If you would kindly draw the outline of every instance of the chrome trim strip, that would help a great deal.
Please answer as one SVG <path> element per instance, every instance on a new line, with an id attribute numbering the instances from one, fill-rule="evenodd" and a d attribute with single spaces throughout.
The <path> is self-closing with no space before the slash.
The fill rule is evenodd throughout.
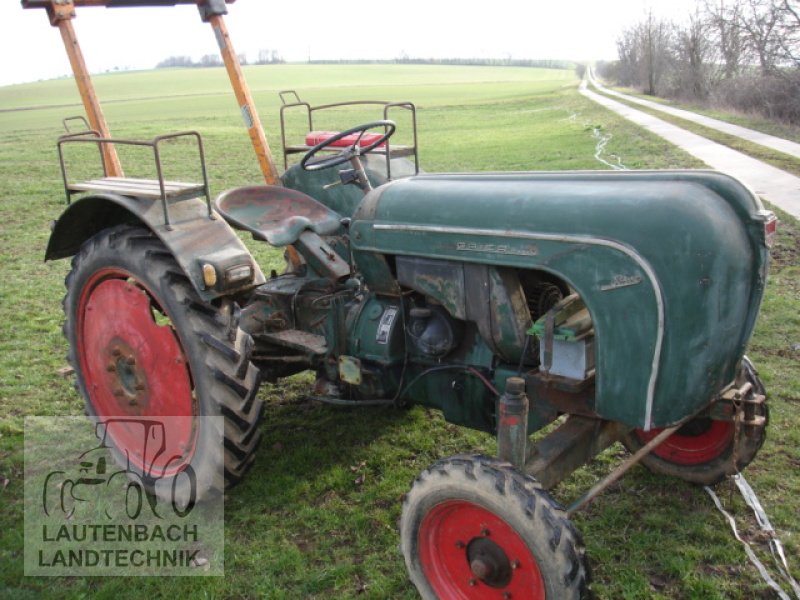
<path id="1" fill-rule="evenodd" d="M 651 373 L 648 385 L 645 415 L 645 431 L 652 429 L 652 413 L 656 381 L 658 376 L 663 345 L 664 331 L 664 305 L 663 290 L 652 266 L 632 248 L 620 242 L 586 235 L 570 235 L 535 233 L 511 230 L 501 230 L 425 225 L 379 224 L 371 224 L 374 230 L 448 234 L 459 235 L 500 236 L 518 239 L 579 243 L 610 248 L 626 255 L 636 262 L 649 278 L 656 299 L 658 317 L 656 346 L 651 366 Z"/>

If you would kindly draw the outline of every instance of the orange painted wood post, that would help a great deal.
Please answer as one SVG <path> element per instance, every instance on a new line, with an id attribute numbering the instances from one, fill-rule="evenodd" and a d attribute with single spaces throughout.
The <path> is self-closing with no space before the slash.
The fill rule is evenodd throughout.
<path id="1" fill-rule="evenodd" d="M 211 24 L 239 106 L 266 183 L 270 185 L 281 185 L 273 157 L 256 108 L 243 74 L 238 59 L 231 42 L 223 17 L 219 15 L 209 15 L 207 21 Z"/>
<path id="2" fill-rule="evenodd" d="M 58 2 L 54 1 L 48 11 L 52 24 L 59 28 L 74 75 L 77 86 L 91 127 L 99 133 L 101 137 L 110 138 L 110 133 L 90 76 L 71 21 L 75 15 L 72 2 Z M 115 147 L 111 144 L 102 144 L 102 154 L 108 176 L 123 177 L 123 171 Z"/>

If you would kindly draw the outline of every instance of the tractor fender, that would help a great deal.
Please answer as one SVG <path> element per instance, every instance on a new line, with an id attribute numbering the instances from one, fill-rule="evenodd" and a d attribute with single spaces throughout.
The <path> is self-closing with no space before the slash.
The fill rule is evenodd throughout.
<path id="1" fill-rule="evenodd" d="M 165 225 L 162 203 L 158 200 L 107 193 L 85 196 L 70 204 L 53 226 L 44 260 L 64 258 L 76 254 L 84 242 L 104 229 L 122 224 L 133 224 L 145 226 L 158 236 L 172 254 L 202 299 L 208 302 L 220 297 L 246 291 L 265 282 L 264 275 L 248 250 L 232 228 L 213 210 L 210 218 L 206 203 L 199 199 L 189 199 L 169 204 L 170 228 Z M 214 268 L 215 278 L 204 277 L 203 269 L 209 270 L 208 264 Z M 217 279 L 213 285 L 206 284 L 212 279 Z M 238 277 L 228 276 L 234 272 Z"/>

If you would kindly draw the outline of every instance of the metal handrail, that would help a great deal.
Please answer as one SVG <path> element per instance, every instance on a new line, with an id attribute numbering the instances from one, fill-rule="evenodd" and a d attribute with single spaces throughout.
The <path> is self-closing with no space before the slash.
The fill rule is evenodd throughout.
<path id="1" fill-rule="evenodd" d="M 81 132 L 66 134 L 59 137 L 57 143 L 59 158 L 65 190 L 67 204 L 71 204 L 71 194 L 76 192 L 69 188 L 67 173 L 63 150 L 63 145 L 69 143 L 90 143 L 97 144 L 100 154 L 104 177 L 108 176 L 108 171 L 102 151 L 102 145 L 107 144 L 112 144 L 149 147 L 153 149 L 155 163 L 164 217 L 165 226 L 168 230 L 172 229 L 169 218 L 167 196 L 159 146 L 162 142 L 181 137 L 194 137 L 197 142 L 203 180 L 203 190 L 206 200 L 209 218 L 214 219 L 210 198 L 210 194 L 203 141 L 199 133 L 195 131 L 186 131 L 158 136 L 149 141 L 112 138 L 104 138 L 94 129 Z"/>
<path id="2" fill-rule="evenodd" d="M 396 102 L 373 100 L 359 100 L 312 106 L 307 102 L 301 101 L 296 91 L 292 90 L 285 90 L 278 93 L 283 104 L 280 108 L 281 137 L 284 163 L 284 169 L 288 169 L 288 160 L 285 119 L 285 110 L 300 106 L 305 107 L 309 131 L 313 131 L 313 112 L 329 109 L 363 105 L 378 105 L 383 106 L 383 120 L 388 120 L 388 115 L 392 108 L 401 108 L 411 111 L 412 119 L 412 146 L 415 168 L 415 174 L 419 173 L 416 108 L 414 104 L 408 101 Z M 386 149 L 387 178 L 391 180 L 391 165 L 389 140 L 386 141 Z M 294 95 L 295 102 L 287 102 L 287 96 Z"/>
<path id="3" fill-rule="evenodd" d="M 91 131 L 91 127 L 87 119 L 81 115 L 76 116 L 67 117 L 62 120 L 62 123 L 67 133 L 73 133 L 69 127 L 69 122 L 74 121 L 80 121 L 83 125 L 85 131 Z"/>

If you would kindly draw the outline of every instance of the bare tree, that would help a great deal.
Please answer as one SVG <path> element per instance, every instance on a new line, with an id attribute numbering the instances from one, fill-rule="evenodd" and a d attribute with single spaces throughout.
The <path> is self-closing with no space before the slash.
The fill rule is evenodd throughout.
<path id="1" fill-rule="evenodd" d="M 622 85 L 636 85 L 645 93 L 652 95 L 656 94 L 662 78 L 665 74 L 671 60 L 671 49 L 672 27 L 671 23 L 657 18 L 650 9 L 641 21 L 630 28 L 623 31 L 617 39 L 617 47 L 619 58 L 617 73 Z"/>
<path id="2" fill-rule="evenodd" d="M 748 0 L 744 7 L 739 23 L 744 36 L 745 43 L 758 61 L 762 74 L 766 75 L 775 73 L 781 54 L 780 30 L 783 15 L 782 10 L 783 0 Z"/>
<path id="3" fill-rule="evenodd" d="M 285 59 L 281 55 L 279 51 L 274 49 L 260 49 L 258 55 L 257 64 L 263 65 L 266 64 L 281 64 L 285 63 Z"/>
<path id="4" fill-rule="evenodd" d="M 723 76 L 726 80 L 737 76 L 745 59 L 746 49 L 744 37 L 740 23 L 743 7 L 743 0 L 705 0 L 704 11 L 710 27 L 709 32 L 713 42 L 716 46 L 723 66 Z"/>
<path id="5" fill-rule="evenodd" d="M 619 83 L 623 85 L 634 85 L 638 84 L 639 70 L 639 65 L 641 58 L 639 39 L 637 28 L 631 28 L 623 31 L 616 41 L 619 60 L 618 66 L 616 72 Z"/>
<path id="6" fill-rule="evenodd" d="M 640 85 L 644 93 L 654 95 L 658 93 L 659 84 L 666 71 L 670 61 L 670 51 L 672 24 L 656 17 L 651 9 L 647 13 L 644 20 L 637 26 L 641 55 L 639 66 L 640 76 Z"/>
<path id="7" fill-rule="evenodd" d="M 685 25 L 676 26 L 674 40 L 674 75 L 676 88 L 675 95 L 697 99 L 704 99 L 708 96 L 712 82 L 715 77 L 715 65 L 718 53 L 710 32 L 713 26 L 707 15 L 701 14 L 699 7 L 689 18 Z"/>
<path id="8" fill-rule="evenodd" d="M 792 123 L 800 123 L 800 0 L 696 0 L 698 8 L 685 23 L 675 25 L 659 19 L 650 10 L 637 24 L 621 32 L 617 40 L 619 60 L 615 63 L 602 66 L 604 75 L 624 85 L 637 85 L 645 93 L 674 96 L 703 101 Z"/>
<path id="9" fill-rule="evenodd" d="M 782 17 L 780 27 L 780 40 L 779 42 L 782 54 L 782 59 L 797 68 L 800 68 L 800 1 L 796 0 L 784 0 L 779 7 Z"/>

